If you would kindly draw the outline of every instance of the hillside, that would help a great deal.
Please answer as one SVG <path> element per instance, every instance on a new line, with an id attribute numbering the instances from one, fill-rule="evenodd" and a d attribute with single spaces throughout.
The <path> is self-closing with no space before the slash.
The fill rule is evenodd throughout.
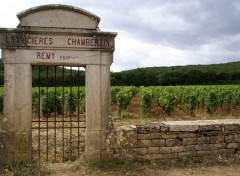
<path id="1" fill-rule="evenodd" d="M 120 72 L 112 73 L 112 85 L 131 85 L 140 86 L 169 85 L 202 85 L 225 84 L 240 84 L 240 62 L 231 62 L 229 63 L 220 64 L 202 65 L 175 66 L 169 67 L 157 67 L 139 68 Z"/>
<path id="2" fill-rule="evenodd" d="M 118 72 L 111 72 L 111 85 L 116 86 L 131 86 L 129 85 L 138 86 L 146 86 L 165 85 L 163 86 L 172 85 L 203 85 L 226 84 L 240 84 L 240 62 L 231 62 L 227 63 L 220 64 L 202 65 L 175 66 L 169 67 L 154 67 L 140 68 Z M 46 74 L 46 67 L 41 67 L 41 86 L 49 86 L 60 85 L 63 83 L 62 78 L 62 67 L 56 67 L 57 80 L 55 82 L 54 73 L 54 67 L 49 67 L 49 71 L 50 75 L 47 82 L 44 78 Z M 85 72 L 81 70 L 78 75 L 76 70 L 72 70 L 72 78 L 71 78 L 69 69 L 65 69 L 65 77 L 64 82 L 65 86 L 72 85 L 81 85 L 81 86 L 85 84 Z M 38 71 L 39 73 L 38 67 L 34 67 L 33 72 L 33 86 L 36 86 L 39 81 Z M 1 58 L 0 61 L 0 85 L 3 86 L 3 66 Z"/>

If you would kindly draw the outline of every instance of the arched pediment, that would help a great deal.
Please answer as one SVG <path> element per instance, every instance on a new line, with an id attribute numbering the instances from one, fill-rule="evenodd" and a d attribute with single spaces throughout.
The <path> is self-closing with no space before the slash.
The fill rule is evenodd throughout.
<path id="1" fill-rule="evenodd" d="M 17 14 L 18 19 L 19 18 L 21 27 L 40 27 L 59 28 L 92 29 L 97 29 L 100 21 L 100 18 L 92 13 L 82 9 L 71 6 L 65 5 L 53 4 L 51 5 L 46 5 L 34 7 L 21 12 Z"/>

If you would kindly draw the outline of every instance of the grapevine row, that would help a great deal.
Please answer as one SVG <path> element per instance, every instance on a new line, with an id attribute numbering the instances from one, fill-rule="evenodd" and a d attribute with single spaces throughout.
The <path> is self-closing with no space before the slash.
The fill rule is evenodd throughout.
<path id="1" fill-rule="evenodd" d="M 189 114 L 194 115 L 197 109 L 204 111 L 210 114 L 214 114 L 219 109 L 223 110 L 230 113 L 234 109 L 240 106 L 240 85 L 225 85 L 221 86 L 163 86 L 141 87 L 138 88 L 133 86 L 115 86 L 111 87 L 111 99 L 112 103 L 117 105 L 119 109 L 119 114 L 126 110 L 131 101 L 133 96 L 137 93 L 140 105 L 143 113 L 148 113 L 151 108 L 153 100 L 162 108 L 167 115 L 171 115 L 175 110 L 177 108 Z M 72 87 L 71 89 L 67 87 L 63 88 L 57 87 L 41 87 L 39 93 L 39 88 L 33 88 L 32 96 L 33 108 L 33 112 L 37 113 L 38 108 L 40 103 L 42 107 L 42 112 L 44 116 L 47 116 L 54 112 L 61 114 L 67 109 L 69 116 L 78 110 L 85 111 L 85 87 Z M 3 112 L 3 89 L 0 87 L 0 112 Z"/>

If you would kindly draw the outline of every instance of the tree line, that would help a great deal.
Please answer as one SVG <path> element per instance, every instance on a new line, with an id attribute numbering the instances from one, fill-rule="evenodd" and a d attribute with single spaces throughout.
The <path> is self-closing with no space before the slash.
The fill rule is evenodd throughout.
<path id="1" fill-rule="evenodd" d="M 232 62 L 223 64 L 201 65 L 176 66 L 168 67 L 156 67 L 140 68 L 119 72 L 111 72 L 111 85 L 114 86 L 158 86 L 181 85 L 209 85 L 240 84 L 240 62 Z M 74 69 L 70 70 L 69 68 L 57 66 L 51 66 L 47 67 L 43 66 L 33 66 L 33 87 L 38 86 L 67 86 L 85 86 L 85 71 L 82 70 L 78 72 L 78 70 Z M 3 86 L 4 82 L 4 74 L 2 60 L 0 60 L 0 85 Z"/>
<path id="2" fill-rule="evenodd" d="M 209 85 L 232 84 L 240 84 L 240 62 L 232 62 L 230 63 L 221 64 L 205 65 L 193 65 L 185 66 L 163 67 L 159 67 L 139 68 L 132 70 L 125 71 L 114 73 L 112 73 L 111 78 L 111 84 L 117 86 L 121 85 L 122 86 L 158 86 L 181 85 Z"/>

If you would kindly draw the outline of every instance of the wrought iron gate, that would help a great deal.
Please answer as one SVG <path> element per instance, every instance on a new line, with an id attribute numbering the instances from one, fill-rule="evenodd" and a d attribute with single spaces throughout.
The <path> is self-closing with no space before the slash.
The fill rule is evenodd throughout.
<path id="1" fill-rule="evenodd" d="M 80 157 L 81 153 L 84 151 L 85 117 L 85 103 L 84 72 L 80 71 L 80 67 L 48 66 L 33 66 L 33 78 L 32 115 L 33 113 L 32 122 L 32 147 L 33 159 L 37 159 L 57 162 L 64 161 L 74 160 Z"/>

